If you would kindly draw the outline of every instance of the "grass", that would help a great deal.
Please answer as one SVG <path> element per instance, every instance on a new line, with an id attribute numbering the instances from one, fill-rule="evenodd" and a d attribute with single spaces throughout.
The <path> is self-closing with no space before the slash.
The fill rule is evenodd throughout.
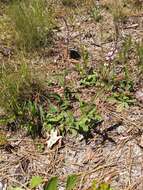
<path id="1" fill-rule="evenodd" d="M 5 65 L 1 65 L 0 82 L 0 105 L 4 110 L 7 116 L 2 120 L 8 125 L 15 125 L 15 130 L 19 129 L 20 127 L 25 128 L 28 134 L 34 138 L 38 136 L 41 137 L 43 132 L 58 128 L 61 134 L 71 133 L 75 134 L 79 133 L 83 135 L 87 133 L 91 133 L 92 128 L 91 127 L 92 124 L 101 120 L 101 118 L 98 113 L 96 109 L 96 105 L 90 105 L 90 103 L 83 102 L 82 100 L 74 97 L 78 103 L 79 102 L 81 113 L 80 117 L 76 118 L 73 113 L 72 108 L 72 92 L 68 87 L 63 84 L 64 90 L 64 96 L 62 97 L 56 93 L 48 92 L 48 86 L 44 85 L 35 78 L 28 67 L 23 57 L 20 63 L 12 67 Z M 81 110 L 84 109 L 84 111 Z"/>
<path id="2" fill-rule="evenodd" d="M 27 1 L 24 0 L 20 1 L 13 1 L 10 6 L 9 9 L 9 15 L 14 26 L 16 34 L 16 38 L 18 46 L 25 49 L 29 50 L 34 48 L 38 48 L 42 46 L 46 46 L 50 44 L 52 39 L 52 30 L 55 25 L 55 21 L 53 11 L 53 7 L 52 7 L 43 0 L 35 0 Z"/>
<path id="3" fill-rule="evenodd" d="M 0 103 L 2 107 L 3 107 L 6 112 L 16 112 L 19 107 L 18 103 L 17 105 L 18 97 L 18 96 L 21 91 L 21 86 L 26 85 L 28 85 L 29 81 L 29 76 L 27 68 L 27 65 L 24 63 L 22 63 L 19 68 L 15 68 L 9 65 L 1 65 L 0 78 L 1 79 L 0 82 Z"/>
<path id="4" fill-rule="evenodd" d="M 36 104 L 32 103 L 32 101 L 36 101 L 34 96 L 37 96 L 40 91 L 42 91 L 41 82 L 39 86 L 39 84 L 38 80 L 33 78 L 24 58 L 22 58 L 19 64 L 15 64 L 13 67 L 9 65 L 1 65 L 0 78 L 0 104 L 2 108 L 3 108 L 6 115 L 6 117 L 4 117 L 3 122 L 8 125 L 13 126 L 15 130 L 20 129 L 18 128 L 27 126 L 27 130 L 33 137 L 41 132 L 40 130 L 40 126 L 38 124 L 39 111 L 36 105 Z M 37 119 L 37 122 L 35 120 Z"/>

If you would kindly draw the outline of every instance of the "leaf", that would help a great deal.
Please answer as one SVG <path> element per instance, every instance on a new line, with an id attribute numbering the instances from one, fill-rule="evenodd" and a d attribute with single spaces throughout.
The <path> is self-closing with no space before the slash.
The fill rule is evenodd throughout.
<path id="1" fill-rule="evenodd" d="M 51 104 L 49 108 L 51 113 L 57 113 L 58 111 L 57 107 L 52 104 Z"/>
<path id="2" fill-rule="evenodd" d="M 77 123 L 78 127 L 78 128 L 82 128 L 83 130 L 83 131 L 87 132 L 89 129 L 87 124 L 89 121 L 88 117 L 87 117 L 83 115 Z"/>
<path id="3" fill-rule="evenodd" d="M 91 189 L 94 190 L 98 189 L 96 188 L 97 186 L 97 184 L 96 180 L 93 180 Z"/>
<path id="4" fill-rule="evenodd" d="M 32 189 L 40 185 L 43 181 L 43 179 L 39 176 L 32 176 L 32 179 L 30 181 L 30 188 Z"/>
<path id="5" fill-rule="evenodd" d="M 56 177 L 52 177 L 47 184 L 45 184 L 44 190 L 57 190 L 58 180 L 58 178 Z"/>
<path id="6" fill-rule="evenodd" d="M 75 188 L 77 181 L 77 175 L 73 174 L 74 175 L 69 175 L 67 179 L 66 190 L 73 190 Z"/>
<path id="7" fill-rule="evenodd" d="M 101 185 L 100 183 L 100 190 L 111 190 L 110 185 L 106 183 L 102 183 Z"/>

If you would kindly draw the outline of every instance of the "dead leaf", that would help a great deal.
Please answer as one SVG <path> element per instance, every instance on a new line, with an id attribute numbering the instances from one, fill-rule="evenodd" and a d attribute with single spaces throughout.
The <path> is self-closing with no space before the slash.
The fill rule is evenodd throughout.
<path id="1" fill-rule="evenodd" d="M 57 143 L 58 140 L 62 138 L 62 136 L 58 136 L 57 134 L 57 130 L 51 130 L 51 132 L 49 140 L 48 139 L 47 144 L 48 148 L 52 148 L 53 145 Z"/>

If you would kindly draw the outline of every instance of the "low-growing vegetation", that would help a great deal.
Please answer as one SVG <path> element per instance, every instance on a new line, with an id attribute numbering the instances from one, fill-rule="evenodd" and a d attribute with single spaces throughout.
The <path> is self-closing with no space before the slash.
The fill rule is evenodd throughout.
<path id="1" fill-rule="evenodd" d="M 142 1 L 138 0 L 100 1 L 86 0 L 64 0 L 58 1 L 52 0 L 48 1 L 44 0 L 2 0 L 0 4 L 0 106 L 0 155 L 0 189 L 5 183 L 10 190 L 34 189 L 51 190 L 63 189 L 68 190 L 90 190 L 135 189 L 141 190 L 142 182 L 134 181 L 133 177 L 137 180 L 140 173 L 138 168 L 141 164 L 135 162 L 132 154 L 136 155 L 139 150 L 133 145 L 143 148 L 141 123 L 143 96 L 143 54 L 142 23 Z M 119 160 L 126 155 L 126 150 L 121 150 L 123 146 L 129 151 L 128 161 Z M 134 115 L 132 109 L 138 110 Z M 140 154 L 134 159 L 139 160 Z M 139 117 L 135 116 L 140 110 Z M 133 170 L 131 165 L 136 164 Z M 125 177 L 123 173 L 129 173 Z M 111 183 L 112 189 L 107 182 Z M 122 155 L 118 154 L 123 151 Z"/>
<path id="2" fill-rule="evenodd" d="M 78 184 L 79 179 L 78 179 L 79 177 L 77 175 L 73 174 L 74 175 L 69 175 L 67 178 L 66 184 L 65 186 L 65 190 L 74 190 Z M 92 183 L 91 187 L 87 189 L 90 190 L 113 190 L 110 187 L 110 185 L 104 182 L 100 183 L 98 183 L 94 180 Z M 42 189 L 47 190 L 58 190 L 58 178 L 56 177 L 52 177 L 49 181 L 44 184 L 44 188 Z M 36 188 L 41 185 L 45 181 L 41 178 L 43 177 L 37 176 L 33 176 L 29 183 L 30 190 L 31 189 Z M 9 189 L 13 190 L 17 190 L 16 189 L 22 190 L 22 188 L 14 187 L 16 188 L 12 187 Z"/>
<path id="3" fill-rule="evenodd" d="M 9 9 L 9 15 L 15 29 L 17 43 L 20 48 L 24 48 L 28 50 L 30 49 L 42 47 L 47 46 L 51 43 L 52 39 L 52 29 L 53 29 L 55 25 L 54 10 L 52 6 L 45 1 L 43 0 L 35 0 L 27 1 L 24 0 L 20 1 L 13 1 L 10 6 Z"/>

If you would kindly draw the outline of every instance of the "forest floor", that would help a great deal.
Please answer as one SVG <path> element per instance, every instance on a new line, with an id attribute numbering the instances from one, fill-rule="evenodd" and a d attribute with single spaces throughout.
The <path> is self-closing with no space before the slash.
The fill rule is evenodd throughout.
<path id="1" fill-rule="evenodd" d="M 47 89 L 63 97 L 65 92 L 65 88 L 70 90 L 72 108 L 72 112 L 77 118 L 81 113 L 79 107 L 79 99 L 91 105 L 96 105 L 97 113 L 102 118 L 95 130 L 91 129 L 89 137 L 83 133 L 74 135 L 67 134 L 62 136 L 50 150 L 47 144 L 49 135 L 43 138 L 37 138 L 33 139 L 27 135 L 23 129 L 14 131 L 3 125 L 0 126 L 0 134 L 4 134 L 7 138 L 6 143 L 0 145 L 0 181 L 9 187 L 15 185 L 29 190 L 28 183 L 32 176 L 42 176 L 45 180 L 49 179 L 53 176 L 58 176 L 60 180 L 60 190 L 64 189 L 64 182 L 69 174 L 73 174 L 81 175 L 77 190 L 87 190 L 95 178 L 99 182 L 104 181 L 110 184 L 113 190 L 143 190 L 143 87 L 142 74 L 137 65 L 142 64 L 138 61 L 142 56 L 137 55 L 136 44 L 142 43 L 143 37 L 143 16 L 142 9 L 136 9 L 133 4 L 128 4 L 120 10 L 121 14 L 119 19 L 115 20 L 116 14 L 121 7 L 117 7 L 111 11 L 109 1 L 97 1 L 97 7 L 100 6 L 100 12 L 94 9 L 91 15 L 91 5 L 72 7 L 66 7 L 62 5 L 56 5 L 57 11 L 58 28 L 54 28 L 54 42 L 49 48 L 43 48 L 38 51 L 31 52 L 24 54 L 26 60 L 35 75 L 47 84 Z M 9 24 L 5 10 L 7 5 L 1 3 L 0 16 L 0 64 L 15 64 L 19 58 L 14 42 L 11 38 L 13 29 Z M 124 92 L 128 89 L 124 89 L 119 97 L 115 97 L 107 81 L 111 80 L 112 70 L 115 69 L 115 74 L 116 88 L 120 88 L 119 83 L 126 80 L 129 84 L 133 83 L 133 90 L 126 92 L 131 95 L 132 104 Z M 101 67 L 100 74 L 102 78 L 97 86 L 95 83 L 96 73 Z M 128 71 L 128 80 L 124 75 L 124 67 L 125 61 Z M 118 56 L 120 52 L 127 55 L 127 60 Z M 3 110 L 1 107 L 1 115 L 4 115 Z M 78 96 L 78 101 L 73 99 Z M 141 54 L 143 53 L 143 45 L 142 47 Z M 111 97 L 112 101 L 108 101 Z M 38 189 L 42 189 L 41 185 Z"/>

